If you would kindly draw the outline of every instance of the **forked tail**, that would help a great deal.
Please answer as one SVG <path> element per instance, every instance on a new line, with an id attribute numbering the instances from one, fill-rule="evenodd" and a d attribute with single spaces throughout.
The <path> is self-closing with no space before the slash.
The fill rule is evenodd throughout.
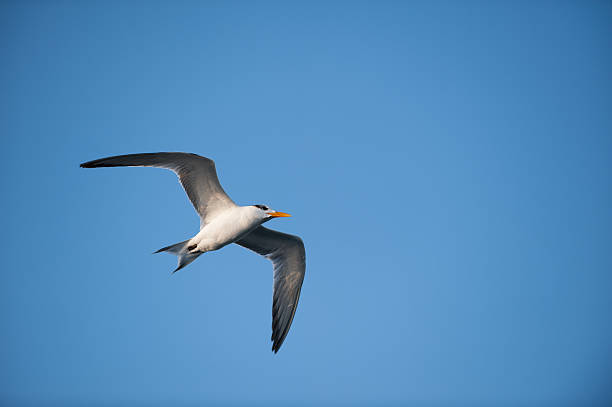
<path id="1" fill-rule="evenodd" d="M 190 252 L 188 249 L 188 245 L 191 239 L 189 239 L 182 242 L 165 247 L 158 250 L 153 253 L 168 252 L 174 254 L 178 257 L 178 264 L 177 268 L 173 272 L 173 273 L 181 269 L 189 264 L 202 254 L 202 252 Z"/>

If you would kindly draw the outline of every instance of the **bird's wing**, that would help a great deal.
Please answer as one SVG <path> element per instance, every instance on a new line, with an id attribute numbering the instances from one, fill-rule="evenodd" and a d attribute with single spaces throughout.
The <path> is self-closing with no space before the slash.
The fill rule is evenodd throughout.
<path id="1" fill-rule="evenodd" d="M 303 242 L 298 236 L 282 233 L 260 226 L 253 231 L 235 243 L 251 250 L 271 260 L 274 268 L 274 280 L 272 338 L 273 344 L 272 349 L 275 353 L 279 350 L 289 330 L 296 311 L 305 272 L 305 250 Z"/>
<path id="2" fill-rule="evenodd" d="M 207 224 L 206 219 L 218 211 L 235 205 L 220 185 L 213 160 L 190 153 L 170 152 L 161 152 L 157 153 L 148 153 L 121 155 L 94 160 L 79 165 L 84 168 L 111 167 L 128 166 L 135 167 L 139 166 L 164 168 L 171 170 L 176 173 L 190 200 L 200 217 L 202 224 Z"/>

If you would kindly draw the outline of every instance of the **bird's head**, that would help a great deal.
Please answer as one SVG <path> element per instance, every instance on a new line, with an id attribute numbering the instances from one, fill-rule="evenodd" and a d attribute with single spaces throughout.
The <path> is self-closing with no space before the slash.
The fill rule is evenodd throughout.
<path id="1" fill-rule="evenodd" d="M 292 216 L 286 213 L 276 211 L 272 209 L 265 205 L 259 204 L 257 205 L 252 205 L 255 209 L 256 207 L 257 214 L 258 216 L 265 221 L 278 217 L 289 217 Z"/>

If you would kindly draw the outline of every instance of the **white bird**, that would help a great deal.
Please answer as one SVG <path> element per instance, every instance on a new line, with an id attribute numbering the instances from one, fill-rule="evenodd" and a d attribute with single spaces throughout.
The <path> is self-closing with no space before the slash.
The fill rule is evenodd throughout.
<path id="1" fill-rule="evenodd" d="M 220 185 L 213 160 L 193 154 L 176 152 L 129 154 L 98 159 L 80 164 L 81 168 L 114 167 L 124 166 L 137 167 L 157 167 L 171 170 L 177 174 L 178 178 L 200 218 L 200 231 L 193 237 L 182 242 L 162 248 L 154 253 L 167 252 L 178 255 L 178 265 L 175 272 L 186 266 L 203 253 L 220 249 L 228 244 L 235 243 L 268 258 L 273 263 L 274 275 L 273 299 L 272 350 L 277 353 L 289 330 L 296 311 L 305 272 L 305 251 L 303 242 L 299 237 L 264 228 L 262 224 L 276 217 L 287 217 L 291 215 L 282 212 L 278 212 L 264 205 L 237 206 L 229 197 Z"/>

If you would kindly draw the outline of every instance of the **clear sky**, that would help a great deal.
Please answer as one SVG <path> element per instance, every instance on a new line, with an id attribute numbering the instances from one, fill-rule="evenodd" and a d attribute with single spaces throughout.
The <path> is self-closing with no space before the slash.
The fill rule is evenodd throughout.
<path id="1" fill-rule="evenodd" d="M 0 6 L 0 109 L 2 212 L 0 294 L 0 404 L 19 406 L 62 405 L 149 406 L 246 405 L 584 406 L 612 404 L 612 24 L 610 2 L 156 2 L 61 2 L 3 2 Z M 214 159 L 226 191 L 240 204 L 265 204 L 294 215 L 267 225 L 303 237 L 307 252 L 307 273 L 293 327 L 277 356 L 270 351 L 272 268 L 266 260 L 235 245 L 204 256 L 174 276 L 176 257 L 151 252 L 194 235 L 200 223 L 172 172 L 154 169 L 79 169 L 78 163 L 114 154 L 188 150 Z"/>

